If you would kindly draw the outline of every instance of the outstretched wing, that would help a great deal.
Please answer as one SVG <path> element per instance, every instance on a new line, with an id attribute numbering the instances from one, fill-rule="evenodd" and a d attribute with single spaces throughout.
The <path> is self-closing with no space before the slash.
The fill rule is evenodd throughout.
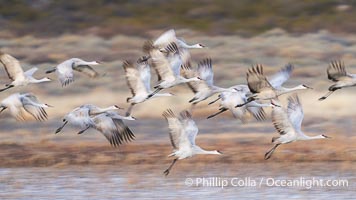
<path id="1" fill-rule="evenodd" d="M 169 62 L 163 53 L 156 49 L 153 49 L 150 53 L 150 54 L 152 58 L 152 65 L 156 71 L 156 72 L 161 80 L 174 80 L 175 78 L 174 74 L 172 70 Z"/>
<path id="2" fill-rule="evenodd" d="M 182 131 L 182 124 L 181 122 L 171 109 L 168 109 L 162 114 L 166 119 L 168 123 L 170 140 L 171 140 L 171 143 L 174 149 L 179 149 L 180 145 L 180 139 Z"/>
<path id="3" fill-rule="evenodd" d="M 344 63 L 340 61 L 332 61 L 327 69 L 327 71 L 328 79 L 334 81 L 334 82 L 339 81 L 341 77 L 343 77 L 347 76 L 347 72 L 346 72 Z"/>
<path id="4" fill-rule="evenodd" d="M 189 146 L 193 145 L 194 147 L 195 143 L 196 135 L 197 135 L 199 130 L 194 121 L 189 111 L 185 110 L 180 113 L 180 119 L 183 124 L 183 128 L 184 130 L 180 139 L 180 146 Z M 184 138 L 183 134 L 184 132 L 185 136 Z"/>
<path id="5" fill-rule="evenodd" d="M 206 82 L 202 80 L 200 81 L 192 81 L 187 83 L 187 84 L 191 90 L 195 93 L 205 90 L 209 90 L 209 88 Z M 186 63 L 188 64 L 182 65 L 181 70 L 182 76 L 188 79 L 191 78 L 198 76 L 198 72 L 193 69 L 190 63 L 191 62 Z"/>
<path id="6" fill-rule="evenodd" d="M 92 78 L 94 78 L 100 75 L 99 74 L 99 73 L 94 70 L 91 66 L 87 65 L 79 65 L 77 66 L 72 66 L 73 70 L 75 70 L 84 74 Z"/>
<path id="7" fill-rule="evenodd" d="M 202 60 L 198 65 L 198 71 L 199 77 L 205 81 L 209 86 L 212 86 L 213 84 L 213 76 L 214 76 L 212 68 L 212 60 L 209 58 Z"/>
<path id="8" fill-rule="evenodd" d="M 28 76 L 33 76 L 33 74 L 39 69 L 36 67 L 34 67 L 24 72 L 25 75 Z"/>
<path id="9" fill-rule="evenodd" d="M 135 137 L 133 133 L 124 122 L 120 119 L 112 118 L 109 113 L 104 113 L 99 115 L 98 115 L 93 118 L 95 125 L 94 127 L 104 135 L 113 147 L 117 147 L 126 142 L 128 142 L 132 141 Z"/>
<path id="10" fill-rule="evenodd" d="M 290 120 L 289 119 L 288 115 L 284 108 L 280 107 L 273 107 L 272 114 L 272 121 L 275 128 L 279 133 L 280 135 L 291 134 L 295 134 L 294 128 Z"/>
<path id="11" fill-rule="evenodd" d="M 139 72 L 135 66 L 131 62 L 127 61 L 125 61 L 123 65 L 123 67 L 125 71 L 125 75 L 128 87 L 129 87 L 133 96 L 134 96 L 139 93 L 148 93 L 141 79 Z"/>
<path id="12" fill-rule="evenodd" d="M 297 132 L 300 132 L 301 128 L 302 120 L 303 122 L 304 113 L 298 96 L 297 95 L 293 95 L 288 98 L 288 107 L 287 111 L 289 119 L 293 126 Z"/>
<path id="13" fill-rule="evenodd" d="M 265 120 L 266 118 L 266 114 L 263 108 L 261 107 L 247 107 L 247 109 L 253 116 L 256 120 L 261 121 Z"/>
<path id="14" fill-rule="evenodd" d="M 153 41 L 152 40 L 148 40 L 146 41 L 145 41 L 142 47 L 142 51 L 146 54 L 149 54 L 151 50 L 155 48 L 153 44 Z"/>
<path id="15" fill-rule="evenodd" d="M 63 62 L 56 67 L 56 71 L 55 71 L 58 77 L 58 78 L 62 85 L 63 86 L 69 85 L 70 83 L 74 82 L 73 66 L 73 62 L 72 64 L 71 60 L 68 60 Z"/>
<path id="16" fill-rule="evenodd" d="M 183 64 L 184 64 L 181 57 L 180 52 L 180 51 L 178 48 L 177 44 L 173 42 L 174 43 L 170 43 L 165 49 L 165 50 L 167 53 L 167 58 L 169 62 L 170 67 L 174 74 L 174 76 L 179 76 L 180 74 L 180 69 Z"/>
<path id="17" fill-rule="evenodd" d="M 157 47 L 163 48 L 165 47 L 172 42 L 175 42 L 176 40 L 176 35 L 174 30 L 172 29 L 169 30 L 165 32 L 161 35 L 154 41 L 153 45 Z"/>
<path id="18" fill-rule="evenodd" d="M 4 53 L 0 55 L 0 61 L 3 65 L 6 72 L 9 78 L 14 81 L 17 78 L 24 78 L 24 73 L 22 68 L 18 60 L 10 55 Z"/>
<path id="19" fill-rule="evenodd" d="M 151 77 L 150 66 L 147 60 L 145 61 L 138 61 L 138 72 L 139 70 L 140 79 L 144 86 L 146 90 L 147 91 L 151 91 L 150 85 Z"/>
<path id="20" fill-rule="evenodd" d="M 48 116 L 46 112 L 43 107 L 44 107 L 44 104 L 40 103 L 37 98 L 33 95 L 29 93 L 25 93 L 27 94 L 22 95 L 20 99 L 26 112 L 27 112 L 33 116 L 36 120 L 40 121 L 44 121 L 46 120 Z"/>
<path id="21" fill-rule="evenodd" d="M 268 79 L 269 83 L 275 88 L 279 88 L 281 86 L 289 79 L 292 72 L 294 68 L 295 67 L 291 64 L 288 64 L 284 67 L 278 72 L 274 75 Z"/>
<path id="22" fill-rule="evenodd" d="M 270 87 L 271 87 L 271 85 L 263 74 L 263 66 L 261 65 L 257 65 L 250 68 L 249 69 L 247 73 L 247 78 L 248 86 L 250 90 L 252 93 L 256 93 L 260 92 L 263 88 Z"/>

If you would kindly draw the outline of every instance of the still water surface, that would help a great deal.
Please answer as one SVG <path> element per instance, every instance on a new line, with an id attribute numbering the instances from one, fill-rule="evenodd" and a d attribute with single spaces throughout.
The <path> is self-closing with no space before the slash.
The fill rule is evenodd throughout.
<path id="1" fill-rule="evenodd" d="M 162 172 L 166 166 L 157 165 L 113 166 L 74 166 L 39 168 L 0 168 L 0 199 L 119 199 L 133 199 L 137 198 L 146 199 L 215 199 L 219 198 L 230 199 L 273 199 L 355 199 L 356 191 L 355 183 L 356 179 L 354 163 L 276 163 L 267 165 L 263 163 L 254 164 L 250 163 L 230 165 L 220 164 L 212 166 L 204 165 L 195 166 L 191 164 L 179 166 L 179 162 L 168 177 L 163 177 Z M 323 187 L 315 185 L 308 188 L 306 181 L 313 178 L 325 180 L 348 180 L 348 185 L 340 186 Z M 277 180 L 299 180 L 300 186 L 283 186 L 271 185 Z"/>

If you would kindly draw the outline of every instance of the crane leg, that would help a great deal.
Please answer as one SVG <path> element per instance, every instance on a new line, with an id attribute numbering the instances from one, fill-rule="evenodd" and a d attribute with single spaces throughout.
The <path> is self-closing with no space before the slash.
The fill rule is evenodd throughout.
<path id="1" fill-rule="evenodd" d="M 325 95 L 318 99 L 320 101 L 324 100 L 332 94 L 335 90 L 334 91 L 330 91 Z"/>
<path id="2" fill-rule="evenodd" d="M 269 159 L 272 155 L 275 150 L 280 144 L 276 144 L 267 152 L 266 152 L 265 156 L 265 160 Z"/>
<path id="3" fill-rule="evenodd" d="M 157 88 L 156 90 L 149 95 L 148 96 L 146 99 L 148 99 L 155 95 L 156 94 L 164 88 Z"/>
<path id="4" fill-rule="evenodd" d="M 218 98 L 207 104 L 209 105 L 213 104 L 219 100 L 220 98 L 219 96 Z"/>
<path id="5" fill-rule="evenodd" d="M 11 85 L 7 85 L 5 88 L 1 89 L 0 88 L 0 92 L 7 90 L 15 86 Z"/>
<path id="6" fill-rule="evenodd" d="M 174 159 L 172 163 L 164 172 L 164 173 L 166 177 L 169 173 L 171 169 L 178 159 L 177 157 L 176 159 Z"/>
<path id="7" fill-rule="evenodd" d="M 213 118 L 214 117 L 228 110 L 227 108 L 221 108 L 220 111 L 207 117 L 207 119 Z"/>
<path id="8" fill-rule="evenodd" d="M 78 132 L 77 134 L 82 134 L 83 133 L 91 127 L 92 126 L 87 126 L 86 128 Z"/>
<path id="9" fill-rule="evenodd" d="M 55 131 L 55 134 L 59 133 L 64 127 L 68 122 L 69 121 L 65 121 L 64 124 Z"/>

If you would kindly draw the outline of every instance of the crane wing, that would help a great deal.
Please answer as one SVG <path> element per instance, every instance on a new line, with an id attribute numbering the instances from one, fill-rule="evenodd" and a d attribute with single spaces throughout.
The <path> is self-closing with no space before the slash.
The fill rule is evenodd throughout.
<path id="1" fill-rule="evenodd" d="M 73 70 L 75 70 L 84 74 L 92 78 L 94 78 L 100 75 L 99 74 L 99 73 L 94 70 L 91 66 L 87 65 L 79 65 L 77 66 L 72 66 Z"/>
<path id="2" fill-rule="evenodd" d="M 175 42 L 176 40 L 176 35 L 174 30 L 172 29 L 169 30 L 165 32 L 156 39 L 153 43 L 154 46 L 163 48 L 165 47 L 172 42 Z"/>
<path id="3" fill-rule="evenodd" d="M 205 81 L 209 86 L 212 86 L 213 84 L 213 76 L 214 76 L 212 68 L 212 60 L 209 58 L 202 60 L 198 65 L 198 71 L 199 77 Z"/>
<path id="4" fill-rule="evenodd" d="M 247 78 L 248 86 L 251 92 L 253 93 L 257 93 L 267 87 L 271 87 L 271 85 L 263 74 L 263 66 L 261 65 L 257 65 L 250 68 L 249 69 L 247 73 Z"/>
<path id="5" fill-rule="evenodd" d="M 205 90 L 209 90 L 209 87 L 205 81 L 201 80 L 202 81 L 192 81 L 187 83 L 188 87 L 194 92 L 192 93 L 197 93 L 197 92 Z M 183 77 L 188 78 L 186 79 L 196 77 L 198 76 L 198 72 L 193 69 L 190 63 L 191 62 L 186 63 L 188 64 L 182 65 L 181 70 Z"/>
<path id="6" fill-rule="evenodd" d="M 140 77 L 140 79 L 142 82 L 146 90 L 147 91 L 151 91 L 150 85 L 151 79 L 150 65 L 149 65 L 148 61 L 143 61 L 145 62 L 138 62 L 138 69 Z"/>
<path id="7" fill-rule="evenodd" d="M 28 93 L 23 95 L 22 95 L 20 99 L 23 105 L 24 110 L 33 116 L 36 120 L 40 121 L 44 121 L 47 119 L 48 115 L 42 106 L 43 106 L 43 104 L 39 102 L 37 98 L 33 95 Z"/>
<path id="8" fill-rule="evenodd" d="M 184 133 L 184 137 L 182 132 L 182 135 L 180 141 L 180 146 L 194 146 L 195 144 L 195 140 L 199 130 L 194 121 L 189 111 L 185 110 L 180 113 L 180 120 L 182 121 L 183 125 Z"/>
<path id="9" fill-rule="evenodd" d="M 289 119 L 293 126 L 297 132 L 300 132 L 301 128 L 302 120 L 303 122 L 304 114 L 303 109 L 298 96 L 297 95 L 293 95 L 288 98 L 288 106 L 287 111 Z"/>
<path id="10" fill-rule="evenodd" d="M 273 107 L 272 114 L 272 121 L 275 128 L 279 133 L 280 135 L 291 134 L 295 134 L 294 127 L 291 122 L 289 118 L 287 113 L 284 108 L 280 107 Z"/>
<path id="11" fill-rule="evenodd" d="M 179 149 L 180 147 L 180 140 L 183 129 L 181 121 L 178 118 L 173 112 L 170 108 L 161 114 L 166 118 L 166 119 L 168 123 L 170 140 L 172 145 L 174 149 Z"/>
<path id="12" fill-rule="evenodd" d="M 332 61 L 327 69 L 327 71 L 328 79 L 334 81 L 334 82 L 339 81 L 341 77 L 343 77 L 347 76 L 347 74 L 344 63 L 340 61 Z"/>
<path id="13" fill-rule="evenodd" d="M 113 147 L 117 147 L 126 142 L 128 142 L 132 141 L 135 137 L 133 133 L 124 122 L 120 119 L 112 118 L 109 113 L 103 113 L 99 115 L 98 115 L 93 118 L 93 120 L 95 124 L 95 129 L 102 133 L 110 143 Z"/>
<path id="14" fill-rule="evenodd" d="M 148 93 L 144 84 L 141 79 L 140 74 L 140 73 L 136 67 L 136 66 L 132 65 L 134 64 L 128 61 L 125 61 L 123 65 L 123 67 L 125 71 L 125 75 L 128 87 L 129 87 L 133 96 L 134 96 L 139 93 Z"/>
<path id="15" fill-rule="evenodd" d="M 247 107 L 247 109 L 249 112 L 256 120 L 261 121 L 265 120 L 266 118 L 266 114 L 263 108 L 261 107 Z"/>
<path id="16" fill-rule="evenodd" d="M 152 65 L 153 67 L 156 71 L 159 78 L 159 79 L 164 80 L 174 80 L 175 78 L 174 74 L 172 70 L 169 62 L 163 53 L 156 49 L 153 49 L 150 54 L 152 58 Z"/>
<path id="17" fill-rule="evenodd" d="M 15 79 L 20 78 L 24 78 L 24 73 L 22 68 L 18 60 L 12 56 L 4 53 L 0 55 L 0 61 L 3 65 L 6 72 L 9 78 L 10 79 L 14 81 Z"/>
<path id="18" fill-rule="evenodd" d="M 268 79 L 269 83 L 273 86 L 271 87 L 277 88 L 281 87 L 290 77 L 291 74 L 294 68 L 295 67 L 291 64 L 287 64 L 278 72 L 274 75 Z"/>

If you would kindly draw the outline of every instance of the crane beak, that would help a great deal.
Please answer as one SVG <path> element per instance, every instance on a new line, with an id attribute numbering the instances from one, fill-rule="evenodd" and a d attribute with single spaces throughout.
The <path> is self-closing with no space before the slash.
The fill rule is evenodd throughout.
<path id="1" fill-rule="evenodd" d="M 308 86 L 304 84 L 303 85 L 304 87 L 308 89 L 313 89 L 313 88 Z"/>
<path id="2" fill-rule="evenodd" d="M 281 105 L 277 105 L 275 102 L 271 101 L 271 105 L 275 106 L 276 107 L 281 107 Z"/>
<path id="3" fill-rule="evenodd" d="M 332 138 L 323 134 L 322 136 L 325 138 L 330 139 Z"/>
<path id="4" fill-rule="evenodd" d="M 116 105 L 113 106 L 116 107 L 118 109 L 124 109 Z"/>

